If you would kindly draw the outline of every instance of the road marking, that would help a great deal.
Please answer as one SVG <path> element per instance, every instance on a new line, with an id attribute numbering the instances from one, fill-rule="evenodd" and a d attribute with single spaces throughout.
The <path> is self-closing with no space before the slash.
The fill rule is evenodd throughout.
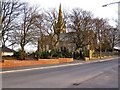
<path id="1" fill-rule="evenodd" d="M 44 67 L 34 68 L 26 69 L 16 70 L 4 71 L 0 72 L 0 74 L 10 73 L 15 72 L 28 71 L 32 70 L 36 70 L 40 69 L 38 70 L 43 69 L 47 69 L 61 67 L 72 66 L 76 65 L 85 64 L 97 62 L 102 62 L 108 60 L 116 59 L 117 58 L 113 58 L 109 59 L 101 60 L 86 62 L 78 63 L 70 64 L 62 65 L 54 66 Z"/>
<path id="2" fill-rule="evenodd" d="M 15 70 L 6 71 L 0 72 L 0 74 L 9 73 L 15 72 L 28 71 L 32 70 L 36 70 L 40 69 L 38 70 L 43 69 L 47 69 L 60 67 L 71 66 L 83 64 L 84 63 L 78 63 L 74 64 L 69 64 L 63 65 L 53 66 L 45 67 L 33 68 L 27 69 Z"/>

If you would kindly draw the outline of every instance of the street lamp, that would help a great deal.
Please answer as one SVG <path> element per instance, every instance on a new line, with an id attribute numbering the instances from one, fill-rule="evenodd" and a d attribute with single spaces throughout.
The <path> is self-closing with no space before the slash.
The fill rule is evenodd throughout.
<path id="1" fill-rule="evenodd" d="M 111 3 L 107 4 L 101 6 L 104 7 L 105 7 L 112 4 L 118 4 L 118 27 L 120 30 L 120 9 L 119 11 L 120 5 L 120 1 Z"/>
<path id="2" fill-rule="evenodd" d="M 120 7 L 120 1 L 111 3 L 107 4 L 101 6 L 104 7 L 105 7 L 112 4 L 118 4 L 118 28 L 120 31 L 120 9 L 119 11 Z"/>
<path id="3" fill-rule="evenodd" d="M 120 3 L 120 1 L 111 3 L 107 4 L 101 6 L 104 7 L 105 7 L 112 4 Z"/>

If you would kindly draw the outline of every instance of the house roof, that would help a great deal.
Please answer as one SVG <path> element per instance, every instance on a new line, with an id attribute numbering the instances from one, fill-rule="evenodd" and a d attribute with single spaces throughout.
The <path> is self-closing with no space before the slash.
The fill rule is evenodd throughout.
<path id="1" fill-rule="evenodd" d="M 2 52 L 13 52 L 15 51 L 11 49 L 4 46 L 2 46 Z"/>

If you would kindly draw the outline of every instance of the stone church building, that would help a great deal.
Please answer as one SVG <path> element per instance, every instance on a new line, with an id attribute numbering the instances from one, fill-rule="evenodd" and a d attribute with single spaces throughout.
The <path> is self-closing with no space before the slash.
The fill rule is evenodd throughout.
<path id="1" fill-rule="evenodd" d="M 65 49 L 66 49 L 70 51 L 70 52 L 74 52 L 76 48 L 76 44 L 72 41 L 74 41 L 74 37 L 76 36 L 76 32 L 66 32 L 66 23 L 63 19 L 61 5 L 61 3 L 59 7 L 59 12 L 57 21 L 54 23 L 54 28 L 53 26 L 54 30 L 54 33 L 50 33 L 52 34 L 42 36 L 42 37 L 39 41 L 38 47 L 38 51 L 42 52 L 45 51 L 50 51 L 54 49 L 60 49 L 58 50 Z M 90 45 L 94 47 L 95 43 L 94 45 Z M 85 50 L 87 47 L 84 47 Z M 92 43 L 94 42 L 93 40 Z M 93 50 L 92 48 L 91 50 Z M 96 44 L 96 41 L 95 42 Z"/>
<path id="2" fill-rule="evenodd" d="M 38 49 L 38 51 L 42 52 L 43 51 L 51 51 L 53 49 L 64 49 L 65 48 L 69 50 L 70 51 L 74 51 L 75 49 L 75 45 L 72 41 L 71 43 L 72 37 L 74 33 L 72 32 L 67 33 L 66 30 L 66 23 L 63 19 L 61 5 L 61 3 L 59 7 L 59 12 L 57 22 L 54 23 L 54 28 L 53 26 L 54 30 L 54 33 L 49 34 L 51 35 L 46 35 L 42 36 L 42 37 L 39 42 Z"/>

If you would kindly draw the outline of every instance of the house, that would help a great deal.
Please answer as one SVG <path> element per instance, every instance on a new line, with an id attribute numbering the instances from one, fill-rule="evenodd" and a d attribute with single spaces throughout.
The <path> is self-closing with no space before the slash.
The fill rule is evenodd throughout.
<path id="1" fill-rule="evenodd" d="M 2 56 L 13 56 L 14 54 L 14 50 L 11 49 L 4 46 L 2 46 Z"/>

